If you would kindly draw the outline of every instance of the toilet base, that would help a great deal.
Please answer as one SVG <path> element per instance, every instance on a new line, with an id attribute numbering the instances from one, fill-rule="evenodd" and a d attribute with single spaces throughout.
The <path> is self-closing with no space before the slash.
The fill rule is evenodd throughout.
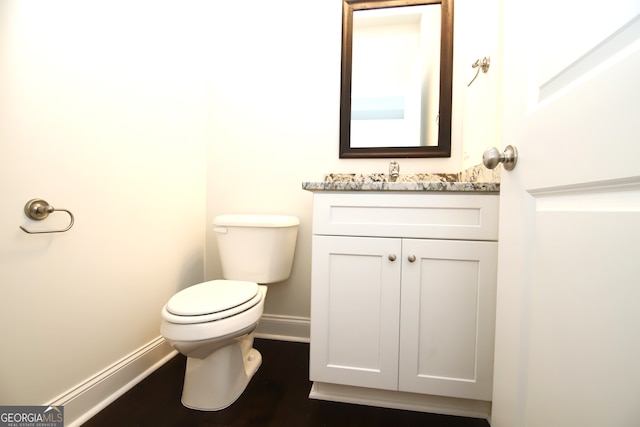
<path id="1" fill-rule="evenodd" d="M 221 410 L 229 406 L 237 400 L 243 392 L 251 379 L 262 363 L 262 357 L 258 350 L 252 348 L 253 342 L 253 332 L 242 339 L 238 339 L 227 345 L 216 350 L 207 357 L 203 359 L 188 357 L 183 390 L 181 402 L 184 406 L 192 409 L 204 411 L 212 411 Z"/>

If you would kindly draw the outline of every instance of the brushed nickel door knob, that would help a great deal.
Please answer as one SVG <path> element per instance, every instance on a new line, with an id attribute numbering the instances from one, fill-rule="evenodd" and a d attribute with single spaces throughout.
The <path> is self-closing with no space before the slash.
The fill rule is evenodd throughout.
<path id="1" fill-rule="evenodd" d="M 483 155 L 483 165 L 489 169 L 494 169 L 499 163 L 503 163 L 504 169 L 508 171 L 513 170 L 517 163 L 518 153 L 516 147 L 510 145 L 505 148 L 504 153 L 500 153 L 498 149 L 495 147 L 490 148 L 485 151 Z"/>

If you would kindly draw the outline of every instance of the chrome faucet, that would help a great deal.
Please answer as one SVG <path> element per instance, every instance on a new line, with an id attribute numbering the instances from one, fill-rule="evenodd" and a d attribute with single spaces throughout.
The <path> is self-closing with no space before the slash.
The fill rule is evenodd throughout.
<path id="1" fill-rule="evenodd" d="M 391 182 L 395 182 L 397 179 L 399 175 L 400 166 L 398 162 L 394 161 L 391 161 L 389 165 L 389 178 Z"/>

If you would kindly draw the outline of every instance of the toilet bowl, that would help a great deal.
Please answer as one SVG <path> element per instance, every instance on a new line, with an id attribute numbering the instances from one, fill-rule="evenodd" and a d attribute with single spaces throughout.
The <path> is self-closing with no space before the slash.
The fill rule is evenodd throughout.
<path id="1" fill-rule="evenodd" d="M 182 397 L 183 405 L 193 409 L 211 411 L 224 409 L 236 401 L 262 363 L 262 356 L 253 346 L 254 333 L 263 312 L 267 288 L 264 284 L 285 280 L 290 274 L 299 221 L 295 217 L 270 215 L 223 215 L 214 219 L 215 231 L 221 235 L 219 242 L 224 279 L 208 281 L 187 288 L 174 295 L 162 308 L 160 333 L 174 348 L 187 357 L 187 362 Z M 246 280 L 239 279 L 244 275 Z"/>
<path id="2" fill-rule="evenodd" d="M 267 288 L 252 282 L 245 282 L 229 280 L 214 280 L 193 286 L 182 291 L 172 297 L 162 310 L 161 334 L 178 351 L 188 357 L 182 400 L 183 406 L 200 410 L 218 410 L 226 408 L 239 397 L 252 377 L 260 366 L 262 358 L 259 352 L 252 348 L 254 331 L 262 314 Z M 207 300 L 211 305 L 207 306 Z"/>

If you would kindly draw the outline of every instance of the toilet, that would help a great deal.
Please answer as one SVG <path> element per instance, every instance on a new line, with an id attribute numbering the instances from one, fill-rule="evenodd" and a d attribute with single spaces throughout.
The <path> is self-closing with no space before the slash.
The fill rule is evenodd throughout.
<path id="1" fill-rule="evenodd" d="M 161 334 L 175 349 L 187 357 L 187 361 L 182 398 L 183 405 L 196 410 L 211 411 L 224 409 L 236 401 L 262 363 L 262 356 L 253 346 L 254 332 L 262 314 L 267 290 L 266 284 L 279 282 L 289 278 L 293 261 L 299 221 L 295 216 L 273 215 L 219 215 L 213 221 L 217 239 L 223 279 L 207 281 L 187 288 L 174 295 L 162 309 Z"/>

